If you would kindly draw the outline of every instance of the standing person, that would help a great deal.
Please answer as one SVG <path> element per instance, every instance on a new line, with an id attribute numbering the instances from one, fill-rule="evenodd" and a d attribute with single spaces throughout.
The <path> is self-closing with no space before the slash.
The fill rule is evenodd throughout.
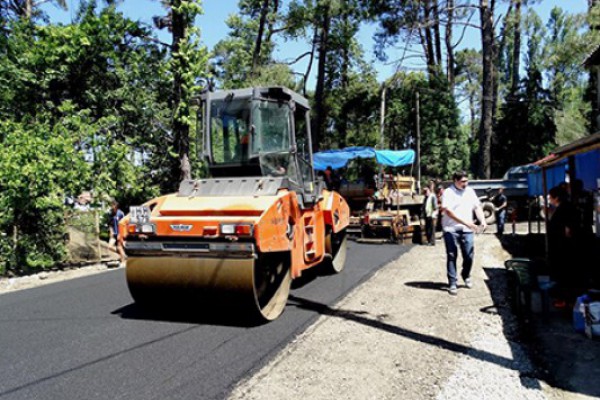
<path id="1" fill-rule="evenodd" d="M 575 252 L 575 240 L 577 229 L 579 224 L 576 211 L 568 199 L 568 193 L 563 187 L 559 186 L 550 189 L 548 194 L 549 202 L 554 209 L 548 223 L 548 248 L 549 252 L 548 257 L 551 277 L 561 285 L 567 286 L 573 282 L 577 278 L 579 263 L 573 261 L 577 259 Z"/>
<path id="2" fill-rule="evenodd" d="M 457 295 L 457 270 L 456 265 L 459 246 L 463 259 L 461 275 L 467 288 L 472 288 L 471 270 L 474 256 L 474 232 L 478 230 L 472 218 L 474 211 L 482 226 L 482 230 L 486 229 L 486 224 L 481 204 L 474 190 L 468 186 L 468 178 L 465 171 L 456 171 L 453 176 L 453 184 L 444 190 L 442 197 L 441 208 L 443 214 L 442 223 L 447 259 L 447 274 L 449 282 L 448 294 Z"/>
<path id="3" fill-rule="evenodd" d="M 503 235 L 506 218 L 507 197 L 504 194 L 504 188 L 500 187 L 497 194 L 493 197 L 492 202 L 495 206 L 496 212 L 497 233 L 500 237 Z"/>
<path id="4" fill-rule="evenodd" d="M 427 244 L 431 246 L 435 246 L 434 225 L 434 220 L 435 222 L 438 206 L 437 199 L 430 188 L 431 187 L 425 187 L 423 190 L 424 197 L 425 197 L 423 205 L 425 220 L 425 229 L 427 241 Z"/>
<path id="5" fill-rule="evenodd" d="M 441 206 L 441 201 L 444 190 L 444 187 L 440 181 L 437 185 L 435 195 L 436 193 L 437 204 Z M 436 219 L 436 224 L 435 231 L 437 232 L 441 232 L 442 230 L 442 216 L 438 211 L 438 215 Z"/>
<path id="6" fill-rule="evenodd" d="M 579 228 L 580 232 L 583 236 L 582 237 L 586 239 L 593 235 L 594 206 L 593 202 L 594 202 L 592 193 L 584 189 L 584 182 L 580 179 L 575 179 L 572 184 L 571 189 L 572 202 L 574 207 L 578 214 L 578 221 L 580 224 Z"/>
<path id="7" fill-rule="evenodd" d="M 336 190 L 340 191 L 339 190 L 341 182 L 340 179 L 335 173 L 332 167 L 331 166 L 327 166 L 326 170 L 324 172 L 324 179 L 326 186 L 327 190 L 331 190 L 329 191 Z"/>
<path id="8" fill-rule="evenodd" d="M 109 217 L 109 226 L 110 236 L 109 243 L 114 243 L 116 247 L 116 251 L 119 255 L 120 259 L 120 267 L 125 267 L 125 255 L 123 247 L 123 242 L 119 232 L 118 226 L 120 221 L 124 216 L 123 211 L 119 209 L 119 204 L 115 199 L 111 203 L 111 211 Z"/>
<path id="9" fill-rule="evenodd" d="M 333 170 L 331 166 L 327 166 L 323 174 L 324 180 L 327 190 L 332 190 L 333 184 L 333 179 L 332 174 L 333 176 Z"/>

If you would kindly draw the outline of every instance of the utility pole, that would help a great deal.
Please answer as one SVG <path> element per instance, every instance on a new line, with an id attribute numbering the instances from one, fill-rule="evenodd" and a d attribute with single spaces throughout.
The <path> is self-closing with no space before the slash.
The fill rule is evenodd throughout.
<path id="1" fill-rule="evenodd" d="M 384 136 L 385 116 L 385 111 L 386 93 L 387 87 L 386 89 L 385 82 L 383 85 L 381 99 L 380 121 L 380 146 L 383 151 L 384 147 Z"/>
<path id="2" fill-rule="evenodd" d="M 421 175 L 420 151 L 420 104 L 419 93 L 420 92 L 416 91 L 416 161 L 415 159 L 416 165 L 416 183 L 417 193 L 420 193 L 421 189 L 420 187 Z"/>
<path id="3" fill-rule="evenodd" d="M 384 148 L 384 137 L 385 115 L 385 106 L 386 86 L 384 81 L 382 88 L 381 102 L 380 117 L 380 149 L 383 150 Z M 384 180 L 384 169 L 383 165 L 380 165 L 379 172 L 379 180 L 378 189 L 382 189 Z"/>

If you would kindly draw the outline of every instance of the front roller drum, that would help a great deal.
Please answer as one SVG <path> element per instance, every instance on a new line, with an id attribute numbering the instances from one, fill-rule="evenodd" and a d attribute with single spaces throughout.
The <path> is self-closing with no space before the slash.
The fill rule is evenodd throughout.
<path id="1" fill-rule="evenodd" d="M 291 285 L 291 278 L 288 256 L 280 254 L 275 255 L 264 255 L 257 258 L 235 259 L 177 257 L 173 256 L 159 257 L 130 257 L 127 262 L 126 276 L 129 289 L 132 296 L 137 303 L 151 307 L 176 304 L 184 307 L 209 312 L 224 310 L 246 317 L 270 321 L 277 318 L 285 308 Z"/>

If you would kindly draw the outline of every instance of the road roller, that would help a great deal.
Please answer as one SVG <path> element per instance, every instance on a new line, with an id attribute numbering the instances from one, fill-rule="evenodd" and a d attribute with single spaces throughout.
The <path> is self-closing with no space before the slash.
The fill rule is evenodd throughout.
<path id="1" fill-rule="evenodd" d="M 267 321 L 276 319 L 284 310 L 293 280 L 299 278 L 307 269 L 318 268 L 333 274 L 343 271 L 346 255 L 346 229 L 349 223 L 349 208 L 344 198 L 337 193 L 326 189 L 321 179 L 317 179 L 312 164 L 309 104 L 304 97 L 284 87 L 255 88 L 209 92 L 201 96 L 198 109 L 200 147 L 210 173 L 210 178 L 185 180 L 181 182 L 177 192 L 153 199 L 139 206 L 133 206 L 119 227 L 127 256 L 126 277 L 129 290 L 136 303 L 150 307 L 172 301 L 184 301 L 184 306 L 199 310 L 225 310 L 246 317 Z"/>

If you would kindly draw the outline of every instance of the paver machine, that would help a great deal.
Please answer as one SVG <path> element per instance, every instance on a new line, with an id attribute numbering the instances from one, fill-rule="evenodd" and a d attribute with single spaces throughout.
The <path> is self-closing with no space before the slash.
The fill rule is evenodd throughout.
<path id="1" fill-rule="evenodd" d="M 201 121 L 204 153 L 212 178 L 181 181 L 178 192 L 151 200 L 141 206 L 132 207 L 120 226 L 128 259 L 126 273 L 128 287 L 136 303 L 149 306 L 176 299 L 193 308 L 238 313 L 264 320 L 274 320 L 285 308 L 292 280 L 301 276 L 306 269 L 320 267 L 336 274 L 343 269 L 346 255 L 346 230 L 349 220 L 349 206 L 338 193 L 326 190 L 321 181 L 316 180 L 312 164 L 309 105 L 306 99 L 290 90 L 280 87 L 265 87 L 205 93 L 202 97 L 198 115 Z"/>

